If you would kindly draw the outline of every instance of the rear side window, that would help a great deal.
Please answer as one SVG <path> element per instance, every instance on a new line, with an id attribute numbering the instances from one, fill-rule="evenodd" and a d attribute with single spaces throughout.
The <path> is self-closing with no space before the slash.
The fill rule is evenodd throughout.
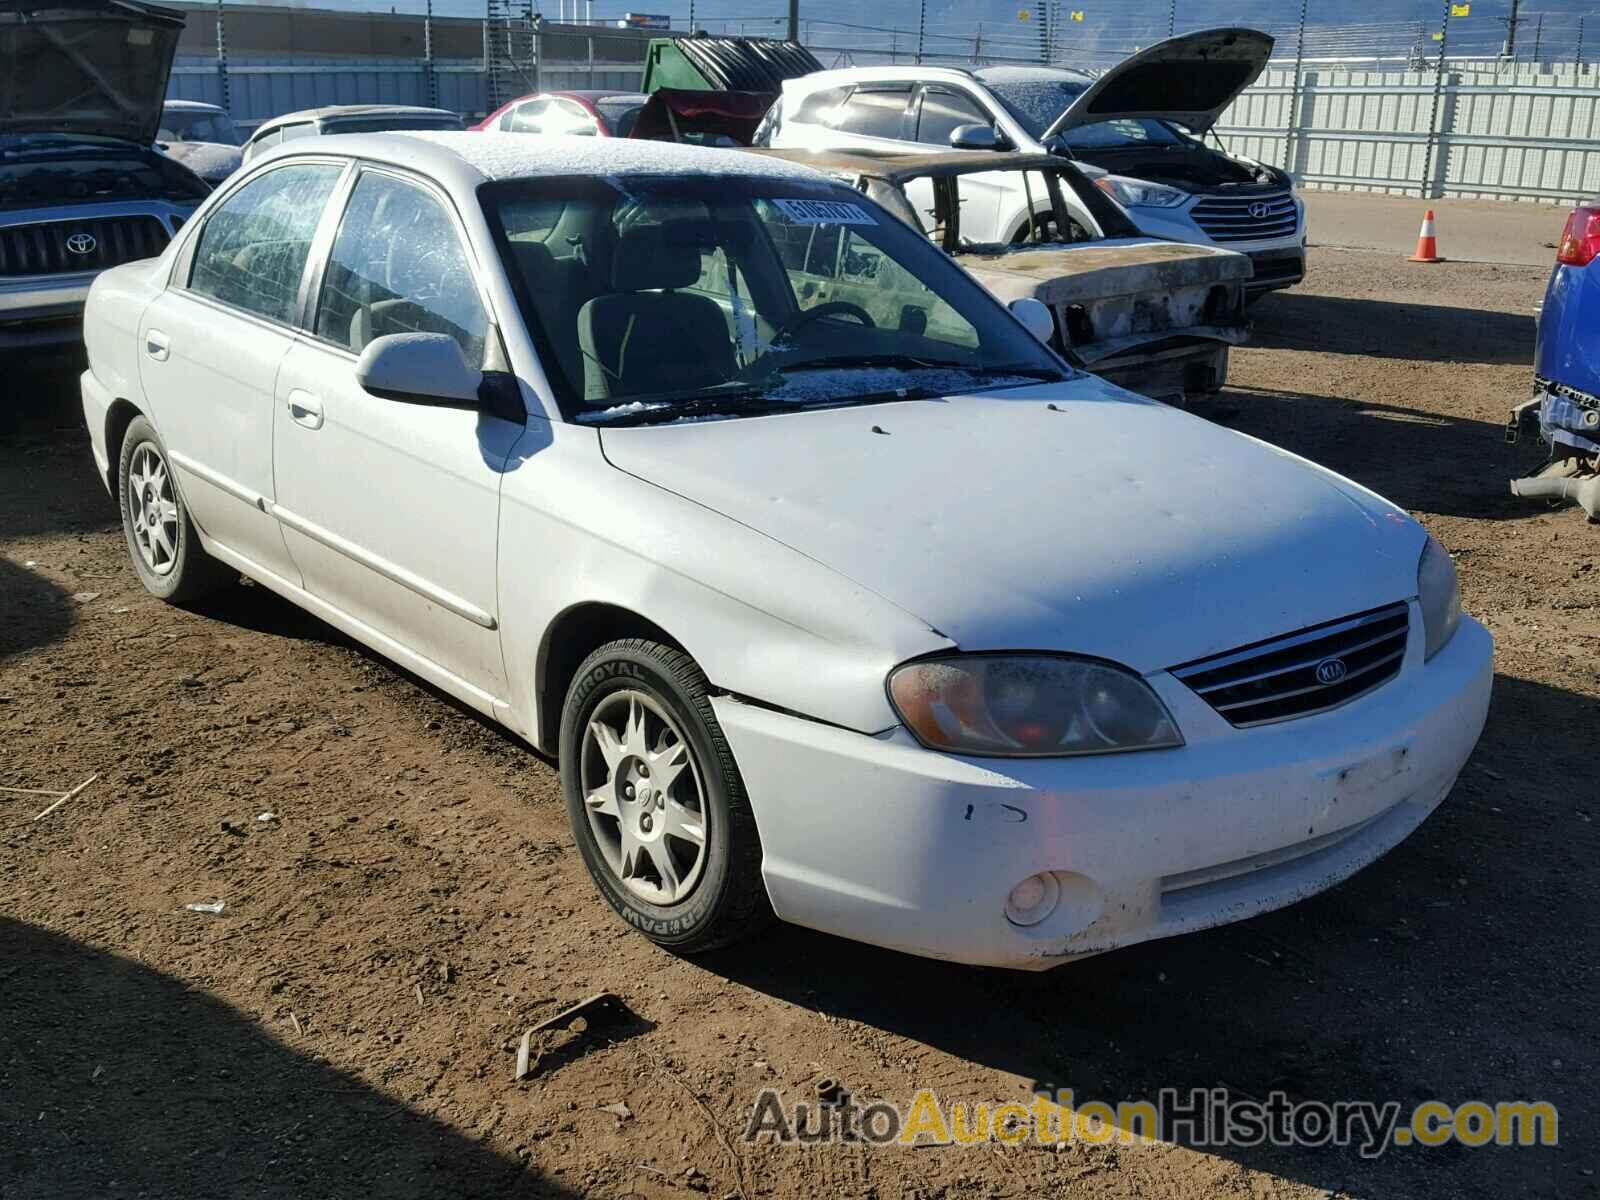
<path id="1" fill-rule="evenodd" d="M 343 168 L 335 164 L 298 164 L 271 170 L 240 188 L 207 218 L 195 254 L 188 286 L 191 291 L 286 325 L 294 321 L 301 280 L 314 231 Z"/>
<path id="2" fill-rule="evenodd" d="M 469 262 L 453 224 L 440 202 L 426 190 L 390 175 L 369 171 L 358 180 L 340 224 L 326 270 L 315 323 L 316 335 L 358 353 L 376 337 L 413 332 L 446 333 L 458 342 L 470 366 L 482 365 L 489 321 L 480 301 Z"/>
<path id="3" fill-rule="evenodd" d="M 876 85 L 857 87 L 846 103 L 836 127 L 844 132 L 858 135 L 900 140 L 904 135 L 904 118 L 910 91 L 910 84 L 902 85 Z"/>
<path id="4" fill-rule="evenodd" d="M 543 117 L 550 103 L 545 100 L 535 100 L 518 106 L 501 120 L 501 128 L 513 132 L 539 133 L 543 131 Z"/>
<path id="5" fill-rule="evenodd" d="M 962 126 L 974 124 L 993 126 L 992 118 L 983 111 L 975 99 L 963 93 L 950 89 L 927 88 L 924 93 L 920 110 L 916 140 L 921 143 L 949 148 L 952 131 Z"/>

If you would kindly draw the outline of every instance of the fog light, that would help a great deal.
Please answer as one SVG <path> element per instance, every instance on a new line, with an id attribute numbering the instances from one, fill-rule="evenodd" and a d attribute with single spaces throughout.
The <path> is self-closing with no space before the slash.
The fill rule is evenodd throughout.
<path id="1" fill-rule="evenodd" d="M 1055 911 L 1060 901 L 1061 892 L 1059 883 L 1053 873 L 1039 873 L 1026 878 L 1013 887 L 1006 901 L 1005 914 L 1008 920 L 1019 926 L 1031 926 L 1040 923 Z"/>

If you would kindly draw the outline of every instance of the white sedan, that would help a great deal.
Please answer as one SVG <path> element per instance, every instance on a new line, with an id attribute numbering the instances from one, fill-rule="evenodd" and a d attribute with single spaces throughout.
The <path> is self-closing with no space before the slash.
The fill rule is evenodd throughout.
<path id="1" fill-rule="evenodd" d="M 1045 346 L 1034 301 L 1005 310 L 922 237 L 859 194 L 796 165 L 669 144 L 458 133 L 307 139 L 251 163 L 204 204 L 162 256 L 102 274 L 88 302 L 83 400 L 98 469 L 120 504 L 133 568 L 149 591 L 182 604 L 245 573 L 559 758 L 573 835 L 602 896 L 634 928 L 683 953 L 730 943 L 776 918 L 927 956 L 1030 969 L 1266 911 L 1329 887 L 1397 845 L 1444 799 L 1481 732 L 1492 679 L 1492 639 L 1461 610 L 1451 557 L 1409 516 L 1361 487 L 1299 458 L 1074 371 Z"/>

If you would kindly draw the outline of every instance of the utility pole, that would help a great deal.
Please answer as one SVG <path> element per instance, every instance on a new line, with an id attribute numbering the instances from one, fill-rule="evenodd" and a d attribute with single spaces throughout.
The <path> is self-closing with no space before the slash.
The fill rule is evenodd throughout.
<path id="1" fill-rule="evenodd" d="M 787 39 L 791 42 L 799 42 L 799 0 L 789 0 L 788 7 L 788 22 Z"/>
<path id="2" fill-rule="evenodd" d="M 223 0 L 216 0 L 215 15 L 216 55 L 216 68 L 219 86 L 219 104 L 226 111 L 231 112 L 230 84 L 228 71 Z"/>
<path id="3" fill-rule="evenodd" d="M 919 7 L 919 19 L 916 54 L 916 63 L 920 65 L 923 61 L 925 37 L 926 11 L 926 0 L 920 0 Z"/>
<path id="4" fill-rule="evenodd" d="M 1503 57 L 1515 59 L 1515 48 L 1520 0 L 1509 0 L 1509 15 L 1503 19 L 1507 24 L 1507 33 L 1502 53 Z"/>

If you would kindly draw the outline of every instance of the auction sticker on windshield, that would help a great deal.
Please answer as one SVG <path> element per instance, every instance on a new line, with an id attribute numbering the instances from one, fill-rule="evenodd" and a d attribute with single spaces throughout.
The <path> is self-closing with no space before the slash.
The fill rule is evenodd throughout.
<path id="1" fill-rule="evenodd" d="M 793 223 L 812 225 L 831 224 L 854 225 L 876 225 L 877 221 L 873 215 L 858 205 L 840 201 L 774 198 L 773 202 Z"/>

